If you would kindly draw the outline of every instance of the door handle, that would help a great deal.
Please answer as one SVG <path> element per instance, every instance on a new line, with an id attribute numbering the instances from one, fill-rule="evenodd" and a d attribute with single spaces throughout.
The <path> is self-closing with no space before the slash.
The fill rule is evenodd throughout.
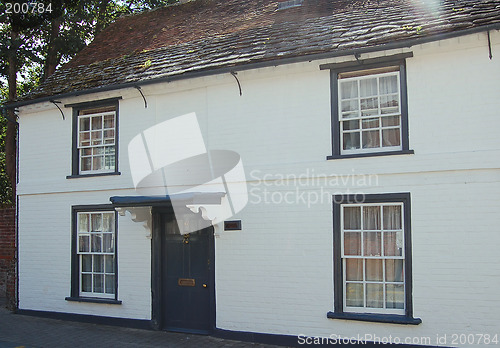
<path id="1" fill-rule="evenodd" d="M 203 286 L 202 284 L 203 288 L 207 288 L 207 284 L 203 284 Z"/>

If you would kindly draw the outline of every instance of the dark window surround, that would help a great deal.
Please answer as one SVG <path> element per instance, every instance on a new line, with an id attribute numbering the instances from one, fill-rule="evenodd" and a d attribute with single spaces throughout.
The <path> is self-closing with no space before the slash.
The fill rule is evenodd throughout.
<path id="1" fill-rule="evenodd" d="M 117 300 L 101 298 L 83 297 L 67 297 L 66 296 L 65 301 L 78 302 L 98 303 L 109 304 L 122 304 L 122 300 Z"/>
<path id="2" fill-rule="evenodd" d="M 69 108 L 73 108 L 72 119 L 73 122 L 72 127 L 72 174 L 66 177 L 68 179 L 84 177 L 115 175 L 120 175 L 120 172 L 118 171 L 119 147 L 119 101 L 122 97 L 118 97 L 114 98 L 111 98 L 87 102 L 69 104 L 65 104 L 64 107 Z M 103 173 L 80 174 L 79 169 L 78 137 L 78 112 L 81 110 L 99 107 L 103 107 L 104 106 L 115 106 L 115 124 L 115 170 L 111 172 Z"/>
<path id="3" fill-rule="evenodd" d="M 327 312 L 327 317 L 333 319 L 340 319 L 401 324 L 408 324 L 417 325 L 421 323 L 421 319 L 413 317 L 412 292 L 412 267 L 411 244 L 411 224 L 410 217 L 411 209 L 410 202 L 411 200 L 410 193 L 388 193 L 390 194 L 344 195 L 333 195 L 333 219 L 334 229 L 333 234 L 334 248 L 334 312 Z M 343 279 L 341 249 L 341 205 L 351 203 L 388 203 L 395 202 L 403 203 L 405 260 L 405 315 L 384 314 L 356 313 L 344 312 L 343 307 Z"/>
<path id="4" fill-rule="evenodd" d="M 390 56 L 339 63 L 319 65 L 321 70 L 330 70 L 331 96 L 331 117 L 332 139 L 332 156 L 327 156 L 327 160 L 346 158 L 366 157 L 392 155 L 411 154 L 415 152 L 409 149 L 408 116 L 407 88 L 406 69 L 405 59 L 413 56 L 412 52 Z M 402 136 L 401 140 L 402 150 L 394 151 L 383 151 L 370 153 L 362 152 L 355 154 L 342 155 L 340 145 L 340 129 L 338 109 L 338 74 L 344 72 L 350 72 L 385 67 L 390 66 L 399 66 L 400 76 L 401 116 L 401 126 Z"/>
<path id="5" fill-rule="evenodd" d="M 112 204 L 104 204 L 100 205 L 84 205 L 72 206 L 72 216 L 71 220 L 72 232 L 71 257 L 71 292 L 70 296 L 64 299 L 68 301 L 101 303 L 110 304 L 121 304 L 122 302 L 118 300 L 118 258 L 117 256 L 118 252 L 117 248 L 118 244 L 118 224 L 117 213 Z M 79 284 L 80 278 L 79 261 L 77 251 L 78 238 L 77 235 L 77 212 L 92 211 L 98 212 L 101 211 L 114 211 L 115 215 L 115 299 L 92 297 L 84 297 L 79 295 Z"/>

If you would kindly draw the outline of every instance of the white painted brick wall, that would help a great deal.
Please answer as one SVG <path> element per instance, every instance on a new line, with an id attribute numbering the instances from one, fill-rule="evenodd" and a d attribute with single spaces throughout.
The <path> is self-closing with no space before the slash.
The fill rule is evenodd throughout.
<path id="1" fill-rule="evenodd" d="M 109 204 L 109 193 L 79 193 L 43 195 L 25 195 L 20 197 L 19 236 L 19 308 L 37 310 L 63 312 L 141 319 L 151 319 L 151 291 L 149 285 L 151 281 L 151 264 L 150 257 L 151 243 L 140 223 L 133 223 L 128 216 L 118 218 L 118 241 L 119 299 L 123 301 L 123 305 L 107 305 L 69 302 L 64 300 L 70 293 L 71 271 L 71 206 L 76 205 Z"/>
<path id="2" fill-rule="evenodd" d="M 415 155 L 378 157 L 325 161 L 331 150 L 329 73 L 318 69 L 319 64 L 351 59 L 342 58 L 239 72 L 243 95 L 239 96 L 237 83 L 230 74 L 144 87 L 148 109 L 135 90 L 124 90 L 120 108 L 120 176 L 65 180 L 70 173 L 71 109 L 65 109 L 66 121 L 61 120 L 59 112 L 51 106 L 22 108 L 20 147 L 20 308 L 46 310 L 149 319 L 151 310 L 150 281 L 150 244 L 140 224 L 131 222 L 128 216 L 119 218 L 119 292 L 122 306 L 69 303 L 63 300 L 69 294 L 70 268 L 70 205 L 107 203 L 112 195 L 133 194 L 126 151 L 128 143 L 137 133 L 161 121 L 195 111 L 208 149 L 231 149 L 241 155 L 249 182 L 250 202 L 235 218 L 242 219 L 243 231 L 225 232 L 216 241 L 217 327 L 222 329 L 282 334 L 319 336 L 342 335 L 350 337 L 367 334 L 408 338 L 429 337 L 435 345 L 436 335 L 448 335 L 447 345 L 452 346 L 451 335 L 465 333 L 498 334 L 500 303 L 497 294 L 500 285 L 498 212 L 500 208 L 500 143 L 498 139 L 500 100 L 500 33 L 491 31 L 493 59 L 489 60 L 485 33 L 413 47 L 414 57 L 407 60 L 408 79 L 410 147 Z M 420 326 L 406 326 L 326 319 L 326 313 L 333 309 L 332 194 L 351 192 L 376 193 L 411 192 L 412 202 L 413 280 L 414 315 L 423 319 Z M 285 174 L 317 176 L 323 174 L 346 179 L 359 175 L 345 184 L 301 182 L 284 185 L 261 181 L 266 175 L 269 180 Z M 310 205 L 300 200 L 291 204 L 263 202 L 263 189 L 275 198 L 286 193 L 322 194 L 321 200 Z M 376 180 L 370 185 L 362 182 L 363 173 Z M 67 103 L 100 98 L 87 96 L 63 102 Z M 403 52 L 395 49 L 387 55 Z"/>

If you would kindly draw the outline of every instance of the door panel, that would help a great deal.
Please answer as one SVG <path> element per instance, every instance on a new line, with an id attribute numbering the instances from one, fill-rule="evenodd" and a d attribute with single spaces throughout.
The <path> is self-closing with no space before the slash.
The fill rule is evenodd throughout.
<path id="1" fill-rule="evenodd" d="M 167 217 L 164 224 L 162 266 L 163 272 L 162 276 L 163 282 L 162 286 L 163 300 L 163 324 L 165 330 L 205 333 L 209 333 L 211 328 L 210 322 L 211 314 L 211 293 L 210 289 L 211 267 L 210 263 L 211 255 L 210 250 L 212 246 L 211 239 L 213 235 L 211 227 L 206 229 L 185 235 L 180 235 L 176 221 Z"/>

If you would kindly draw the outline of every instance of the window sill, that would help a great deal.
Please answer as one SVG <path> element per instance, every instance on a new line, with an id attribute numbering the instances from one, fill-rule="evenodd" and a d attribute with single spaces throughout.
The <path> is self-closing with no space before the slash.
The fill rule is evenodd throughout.
<path id="1" fill-rule="evenodd" d="M 121 175 L 121 172 L 110 172 L 108 173 L 104 173 L 86 174 L 82 174 L 72 175 L 66 176 L 66 179 L 71 179 L 80 178 L 91 177 L 108 176 Z"/>
<path id="2" fill-rule="evenodd" d="M 414 150 L 402 150 L 400 151 L 389 151 L 385 152 L 365 153 L 354 154 L 342 155 L 337 155 L 327 156 L 327 160 L 345 159 L 350 158 L 372 157 L 384 156 L 397 155 L 405 155 L 414 154 Z"/>
<path id="3" fill-rule="evenodd" d="M 332 319 L 354 320 L 359 321 L 364 321 L 386 323 L 396 324 L 411 325 L 418 325 L 423 321 L 419 318 L 408 317 L 403 315 L 380 314 L 358 313 L 345 313 L 327 312 L 327 318 Z"/>
<path id="4" fill-rule="evenodd" d="M 78 297 L 66 297 L 65 299 L 66 301 L 79 302 L 95 303 L 108 304 L 112 304 L 121 305 L 123 301 L 119 300 L 100 298 Z"/>

